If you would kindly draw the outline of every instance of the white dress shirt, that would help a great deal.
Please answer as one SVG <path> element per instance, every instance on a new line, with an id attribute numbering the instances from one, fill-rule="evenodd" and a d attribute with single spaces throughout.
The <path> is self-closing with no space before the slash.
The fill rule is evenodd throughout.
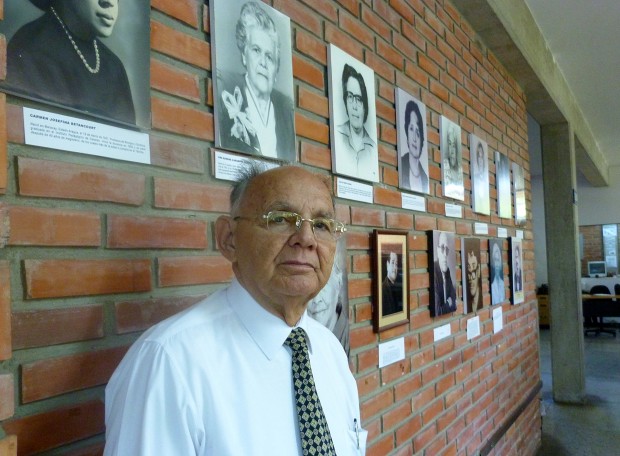
<path id="1" fill-rule="evenodd" d="M 284 321 L 263 309 L 235 279 L 231 285 L 199 303 L 148 330 L 131 348 L 113 375 L 106 389 L 106 456 L 208 456 L 289 456 L 302 454 L 297 421 L 291 369 L 292 358 L 290 349 L 282 344 L 292 329 Z M 330 331 L 304 314 L 298 325 L 306 330 L 309 340 L 310 359 L 317 389 L 338 456 L 365 454 L 366 431 L 355 432 L 355 423 L 360 423 L 357 387 L 342 346 Z"/>

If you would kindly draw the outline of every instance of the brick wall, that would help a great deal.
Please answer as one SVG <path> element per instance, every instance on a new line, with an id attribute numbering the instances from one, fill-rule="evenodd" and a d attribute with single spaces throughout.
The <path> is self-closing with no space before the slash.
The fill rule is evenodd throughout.
<path id="1" fill-rule="evenodd" d="M 588 272 L 587 267 L 588 261 L 599 261 L 604 260 L 603 244 L 602 225 L 587 225 L 585 226 L 580 226 L 579 231 L 583 239 L 583 255 L 581 259 L 581 273 L 582 277 L 588 277 Z"/>
<path id="2" fill-rule="evenodd" d="M 468 342 L 461 301 L 457 313 L 432 319 L 429 314 L 429 265 L 426 230 L 440 229 L 471 237 L 474 222 L 488 223 L 490 237 L 502 226 L 515 235 L 513 221 L 472 213 L 469 173 L 469 133 L 475 133 L 525 168 L 528 209 L 531 201 L 527 147 L 527 126 L 524 93 L 447 0 L 272 0 L 268 3 L 292 18 L 297 144 L 300 161 L 312 169 L 331 170 L 327 88 L 327 44 L 332 42 L 375 70 L 381 183 L 374 185 L 375 205 L 338 200 L 337 215 L 351 225 L 347 238 L 351 308 L 351 365 L 358 383 L 364 426 L 370 431 L 368 455 L 472 455 L 481 452 L 498 455 L 532 455 L 540 444 L 540 412 L 536 393 L 539 379 L 533 240 L 530 220 L 524 230 L 525 304 L 503 305 L 504 330 L 493 335 L 487 265 L 483 266 L 485 308 L 479 312 L 483 334 Z M 19 454 L 35 454 L 59 447 L 65 455 L 99 455 L 103 445 L 103 388 L 117 363 L 140 331 L 213 292 L 232 277 L 231 268 L 215 249 L 211 230 L 218 215 L 228 210 L 229 185 L 212 177 L 210 148 L 214 137 L 208 7 L 198 0 L 151 0 L 151 166 L 24 146 L 21 99 L 0 96 L 0 149 L 0 405 L 0 448 L 13 448 L 16 435 Z M 371 232 L 375 227 L 409 231 L 411 322 L 376 335 L 372 330 Z M 427 104 L 431 187 L 426 214 L 401 209 L 396 165 L 395 86 L 400 86 Z M 446 218 L 440 178 L 439 121 L 441 114 L 461 124 L 467 189 L 462 219 Z M 378 369 L 378 343 L 404 336 L 406 359 Z M 433 329 L 449 323 L 453 335 L 434 344 Z M 491 177 L 492 214 L 497 214 L 494 173 Z M 483 258 L 488 261 L 488 237 L 482 236 Z M 508 241 L 504 243 L 504 261 L 508 259 Z"/>

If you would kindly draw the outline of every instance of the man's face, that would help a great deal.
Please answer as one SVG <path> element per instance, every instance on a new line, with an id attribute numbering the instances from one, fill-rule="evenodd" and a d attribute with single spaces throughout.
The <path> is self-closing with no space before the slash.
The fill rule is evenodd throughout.
<path id="1" fill-rule="evenodd" d="M 351 127 L 356 130 L 360 130 L 363 126 L 364 120 L 364 105 L 362 99 L 362 93 L 359 82 L 354 78 L 350 77 L 348 80 L 346 86 L 347 95 L 346 100 L 346 107 L 347 113 Z"/>
<path id="2" fill-rule="evenodd" d="M 442 272 L 446 273 L 448 269 L 448 258 L 449 248 L 447 242 L 447 236 L 442 232 L 439 237 L 437 249 L 437 256 L 439 265 Z"/>
<path id="3" fill-rule="evenodd" d="M 396 280 L 398 271 L 398 258 L 396 253 L 390 251 L 390 257 L 386 263 L 387 277 L 393 284 Z"/>
<path id="4" fill-rule="evenodd" d="M 473 252 L 467 255 L 467 275 L 470 292 L 474 296 L 478 291 L 479 280 L 480 275 L 480 271 L 478 259 Z"/>
<path id="5" fill-rule="evenodd" d="M 269 231 L 261 220 L 240 219 L 236 222 L 233 233 L 234 253 L 231 259 L 235 274 L 239 281 L 262 306 L 276 315 L 284 315 L 285 307 L 302 302 L 306 303 L 320 291 L 329 279 L 334 259 L 336 240 L 316 241 L 310 222 L 302 222 L 300 229 L 290 235 Z M 265 172 L 251 182 L 236 214 L 245 217 L 259 217 L 272 210 L 286 210 L 295 212 L 307 219 L 323 216 L 333 218 L 334 212 L 331 196 L 324 182 L 303 168 L 284 167 Z"/>
<path id="6" fill-rule="evenodd" d="M 268 97 L 271 94 L 276 77 L 276 44 L 270 35 L 264 30 L 259 27 L 251 27 L 249 33 L 242 57 L 243 63 L 246 69 L 249 83 L 253 90 L 260 96 Z"/>
<path id="7" fill-rule="evenodd" d="M 419 158 L 421 154 L 421 132 L 418 127 L 418 124 L 416 120 L 415 115 L 412 115 L 407 131 L 407 143 L 409 152 L 416 158 Z"/>
<path id="8" fill-rule="evenodd" d="M 476 152 L 478 169 L 481 171 L 485 170 L 484 152 L 482 144 L 479 143 L 477 147 L 477 154 Z"/>
<path id="9" fill-rule="evenodd" d="M 503 268 L 502 264 L 502 260 L 501 253 L 497 247 L 497 245 L 495 245 L 493 249 L 493 262 L 495 273 L 498 277 Z"/>
<path id="10" fill-rule="evenodd" d="M 450 165 L 453 169 L 457 167 L 457 147 L 456 136 L 453 130 L 448 130 L 448 157 Z"/>
<path id="11" fill-rule="evenodd" d="M 111 35 L 118 16 L 119 9 L 118 0 L 66 0 L 66 6 L 63 10 L 63 19 L 72 33 L 83 39 L 90 39 L 95 36 L 103 37 L 107 37 Z"/>

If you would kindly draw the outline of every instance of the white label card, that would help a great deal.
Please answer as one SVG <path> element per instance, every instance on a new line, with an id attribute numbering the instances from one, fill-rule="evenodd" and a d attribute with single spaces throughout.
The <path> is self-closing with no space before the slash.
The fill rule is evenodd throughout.
<path id="1" fill-rule="evenodd" d="M 426 212 L 426 202 L 425 198 L 419 195 L 414 195 L 405 193 L 401 193 L 402 199 L 402 208 L 416 211 L 421 212 Z"/>
<path id="2" fill-rule="evenodd" d="M 470 340 L 480 335 L 480 320 L 479 316 L 477 316 L 467 320 L 467 339 Z"/>
<path id="3" fill-rule="evenodd" d="M 498 227 L 497 232 L 497 236 L 501 238 L 506 238 L 508 237 L 508 233 L 506 228 L 504 228 Z"/>
<path id="4" fill-rule="evenodd" d="M 447 337 L 451 335 L 451 328 L 450 324 L 448 324 L 435 328 L 434 329 L 434 340 L 435 342 Z"/>
<path id="5" fill-rule="evenodd" d="M 343 198 L 351 200 L 369 203 L 373 203 L 373 185 L 364 184 L 354 181 L 338 177 L 337 180 L 337 196 Z"/>
<path id="6" fill-rule="evenodd" d="M 462 206 L 455 204 L 446 203 L 445 206 L 445 215 L 448 217 L 458 218 L 462 218 L 463 216 L 462 210 Z"/>
<path id="7" fill-rule="evenodd" d="M 488 235 L 489 233 L 488 228 L 488 224 L 484 223 L 477 222 L 474 224 L 474 228 L 475 234 L 482 235 Z"/>
<path id="8" fill-rule="evenodd" d="M 383 367 L 401 360 L 405 358 L 405 350 L 404 337 L 400 338 L 383 343 L 379 344 L 379 368 Z"/>
<path id="9" fill-rule="evenodd" d="M 502 307 L 500 306 L 495 308 L 494 308 L 492 313 L 493 323 L 493 330 L 495 334 L 503 329 L 503 316 Z"/>

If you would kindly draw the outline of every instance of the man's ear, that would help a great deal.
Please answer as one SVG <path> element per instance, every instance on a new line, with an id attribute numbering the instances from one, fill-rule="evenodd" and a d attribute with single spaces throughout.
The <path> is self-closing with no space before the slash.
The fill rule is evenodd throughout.
<path id="1" fill-rule="evenodd" d="M 215 238 L 218 249 L 223 256 L 230 261 L 234 262 L 236 255 L 234 240 L 233 219 L 229 216 L 219 216 L 215 223 Z"/>

